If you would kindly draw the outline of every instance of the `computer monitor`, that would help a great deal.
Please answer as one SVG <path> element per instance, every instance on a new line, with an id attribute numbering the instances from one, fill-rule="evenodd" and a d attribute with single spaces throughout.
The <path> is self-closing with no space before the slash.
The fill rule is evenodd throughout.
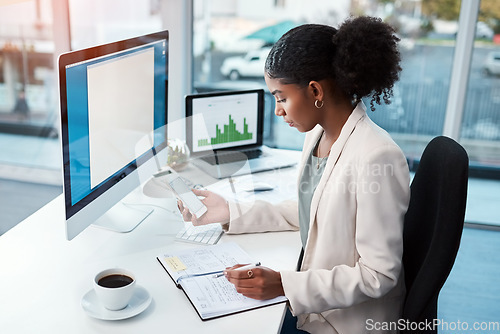
<path id="1" fill-rule="evenodd" d="M 227 91 L 188 95 L 185 99 L 186 103 L 186 141 L 193 157 L 205 155 L 209 152 L 224 150 L 231 151 L 261 146 L 263 141 L 264 101 L 264 89 L 253 89 L 251 90 Z"/>
<path id="2" fill-rule="evenodd" d="M 91 224 L 95 224 L 121 232 L 131 231 L 153 211 L 120 201 L 140 185 L 146 178 L 159 170 L 166 160 L 167 133 L 168 47 L 168 31 L 151 34 L 63 54 L 59 58 L 60 99 L 61 105 L 61 140 L 63 163 L 63 189 L 65 205 L 66 236 L 69 241 Z"/>

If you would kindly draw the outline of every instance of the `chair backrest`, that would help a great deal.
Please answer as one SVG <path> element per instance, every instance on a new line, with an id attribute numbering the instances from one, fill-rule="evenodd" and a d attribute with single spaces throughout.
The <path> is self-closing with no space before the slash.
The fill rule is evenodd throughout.
<path id="1" fill-rule="evenodd" d="M 460 243 L 464 221 L 466 204 L 468 177 L 468 155 L 461 145 L 449 138 L 441 136 L 433 139 L 426 147 L 423 153 L 411 184 L 411 198 L 405 218 L 403 235 L 404 243 L 403 264 L 407 291 L 402 318 L 414 322 L 432 321 L 437 318 L 437 298 L 453 266 Z"/>

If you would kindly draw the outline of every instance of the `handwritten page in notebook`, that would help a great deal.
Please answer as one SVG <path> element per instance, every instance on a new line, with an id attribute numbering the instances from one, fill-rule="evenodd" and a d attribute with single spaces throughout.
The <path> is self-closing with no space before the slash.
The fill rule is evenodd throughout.
<path id="1" fill-rule="evenodd" d="M 250 264 L 252 260 L 249 255 L 245 252 L 235 243 L 223 243 L 211 246 L 203 246 L 181 251 L 173 252 L 166 252 L 157 257 L 175 282 L 178 284 L 181 279 L 193 276 L 198 276 L 213 273 L 223 272 L 225 268 L 233 266 L 237 264 Z"/>
<path id="2" fill-rule="evenodd" d="M 237 292 L 233 284 L 231 283 L 223 276 L 216 278 L 212 275 L 189 278 L 181 281 L 181 285 L 202 319 L 207 319 L 219 317 L 225 315 L 232 314 L 252 309 L 283 302 L 287 300 L 284 296 L 269 300 L 262 301 L 248 298 Z"/>
<path id="3" fill-rule="evenodd" d="M 244 264 L 254 262 L 236 243 L 223 243 L 217 245 L 200 247 L 183 251 L 166 253 L 157 257 L 159 261 L 177 285 L 183 290 L 202 320 L 206 320 L 278 303 L 288 300 L 284 296 L 269 300 L 262 301 L 248 298 L 237 292 L 234 286 L 223 276 L 217 277 L 216 273 L 221 273 L 226 268 L 239 263 Z"/>

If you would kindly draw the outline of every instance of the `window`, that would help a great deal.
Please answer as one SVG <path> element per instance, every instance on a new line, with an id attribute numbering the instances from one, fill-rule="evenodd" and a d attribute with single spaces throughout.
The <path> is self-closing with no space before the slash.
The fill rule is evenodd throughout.
<path id="1" fill-rule="evenodd" d="M 66 52 L 71 48 L 78 49 L 158 31 L 162 29 L 161 0 L 118 0 L 98 1 L 68 0 L 58 2 L 58 8 L 53 8 L 52 4 L 57 2 L 50 0 L 29 0 L 1 6 L 0 15 L 0 148 L 0 210 L 2 214 L 0 225 L 0 235 L 61 193 L 61 151 L 58 137 L 59 119 L 58 73 L 55 66 L 59 53 Z M 59 41 L 54 32 L 71 35 L 71 41 Z M 62 5 L 69 5 L 69 13 L 65 12 Z"/>
<path id="2" fill-rule="evenodd" d="M 490 0 L 481 0 L 476 24 L 475 37 L 472 50 L 472 59 L 467 82 L 462 122 L 460 129 L 460 142 L 469 153 L 470 163 L 470 176 L 476 178 L 480 176 L 481 180 L 470 178 L 466 221 L 494 226 L 500 226 L 500 211 L 497 204 L 500 200 L 500 147 L 500 60 L 497 59 L 500 54 L 500 8 L 497 2 Z M 496 182 L 491 181 L 493 178 Z"/>
<path id="3" fill-rule="evenodd" d="M 216 1 L 194 0 L 193 52 L 194 90 L 199 92 L 224 89 L 267 88 L 263 79 L 263 62 L 257 72 L 243 73 L 239 68 L 250 68 L 246 61 L 251 54 L 267 48 L 292 27 L 304 23 L 324 23 L 336 26 L 351 14 L 377 16 L 394 26 L 401 40 L 402 68 L 401 78 L 395 87 L 391 105 L 376 105 L 376 111 L 367 113 L 374 121 L 387 130 L 404 151 L 412 167 L 418 161 L 425 146 L 434 137 L 443 134 L 450 114 L 450 99 L 459 100 L 452 94 L 458 84 L 451 79 L 456 75 L 455 59 L 472 50 L 460 44 L 464 23 L 458 24 L 462 7 L 477 5 L 478 1 L 440 0 L 317 1 L 313 2 L 262 0 L 248 2 L 244 0 Z M 461 127 L 457 122 L 460 134 L 459 141 L 468 151 L 471 162 L 466 220 L 468 228 L 487 224 L 487 229 L 499 230 L 500 172 L 500 77 L 497 61 L 500 54 L 500 8 L 497 0 L 481 0 L 478 20 L 470 25 L 476 30 L 470 37 L 475 38 L 471 69 L 461 68 L 467 74 L 459 80 L 467 83 L 467 88 L 460 96 L 466 96 L 465 102 L 456 104 L 464 108 Z M 498 309 L 498 302 L 489 296 L 494 294 L 499 261 L 484 254 L 494 252 L 493 245 L 498 244 L 498 231 L 465 228 L 461 248 L 452 273 L 440 296 L 438 318 L 454 324 L 459 320 L 472 324 L 476 321 L 496 321 L 496 314 L 485 310 Z M 265 143 L 273 147 L 301 150 L 304 137 L 274 115 L 274 98 L 269 97 L 266 104 Z M 477 12 L 476 8 L 461 14 L 467 18 Z M 473 285 L 477 291 L 467 293 Z"/>
<path id="4" fill-rule="evenodd" d="M 375 1 L 370 3 L 349 1 L 319 1 L 305 5 L 300 2 L 281 2 L 261 0 L 249 6 L 248 2 L 237 0 L 222 3 L 194 0 L 194 88 L 199 92 L 208 90 L 263 87 L 267 90 L 263 77 L 264 56 L 254 71 L 248 71 L 252 66 L 249 60 L 257 52 L 266 53 L 271 45 L 284 33 L 293 27 L 305 23 L 322 23 L 337 26 L 351 14 L 378 16 L 394 26 L 401 40 L 400 44 L 403 70 L 400 80 L 394 89 L 394 96 L 391 104 L 378 106 L 375 112 L 370 112 L 370 117 L 389 132 L 410 158 L 417 158 L 425 145 L 432 137 L 442 133 L 444 121 L 453 60 L 457 22 L 450 22 L 440 19 L 431 21 L 431 8 L 427 8 L 420 1 Z M 300 149 L 303 141 L 303 135 L 290 128 L 274 115 L 274 99 L 268 97 L 266 114 L 266 144 L 273 147 Z M 234 9 L 228 13 L 227 7 Z"/>
<path id="5" fill-rule="evenodd" d="M 71 31 L 71 45 L 74 50 L 134 37 L 154 32 L 161 30 L 162 24 L 160 13 L 159 1 L 147 0 L 125 0 L 127 1 L 113 0 L 102 1 L 94 0 L 69 0 Z"/>
<path id="6" fill-rule="evenodd" d="M 56 91 L 57 80 L 54 73 L 54 50 L 53 23 L 51 2 L 47 0 L 31 0 L 2 6 L 0 13 L 0 147 L 0 210 L 2 214 L 0 225 L 0 235 L 43 205 L 61 192 L 60 183 L 60 169 L 59 146 L 57 136 L 58 107 Z"/>
<path id="7" fill-rule="evenodd" d="M 263 75 L 264 63 L 271 46 L 288 30 L 303 23 L 311 22 L 338 25 L 349 13 L 350 1 L 320 1 L 310 2 L 261 0 L 253 2 L 235 0 L 225 1 L 194 0 L 193 11 L 194 20 L 193 24 L 194 90 L 200 92 L 218 90 L 263 88 L 267 91 Z M 274 115 L 274 97 L 266 93 L 266 113 L 264 127 L 264 143 L 270 146 L 291 149 L 300 149 L 304 138 L 304 134 L 297 134 L 296 130 L 290 128 Z"/>
<path id="8" fill-rule="evenodd" d="M 54 130 L 57 102 L 54 95 L 54 79 L 53 75 L 54 63 L 54 45 L 52 33 L 52 14 L 50 4 L 46 1 L 43 7 L 41 1 L 27 1 L 20 3 L 2 7 L 0 30 L 1 41 L 0 46 L 0 102 L 1 132 L 6 133 L 33 135 L 55 135 Z"/>
<path id="9" fill-rule="evenodd" d="M 485 169 L 500 168 L 500 39 L 500 9 L 494 1 L 482 0 L 476 25 L 475 41 L 472 52 L 472 62 L 470 70 L 461 130 L 461 142 L 469 152 L 471 161 L 479 167 Z"/>
<path id="10" fill-rule="evenodd" d="M 293 27 L 305 23 L 323 23 L 337 26 L 351 14 L 378 16 L 393 26 L 399 36 L 403 70 L 399 81 L 395 86 L 391 104 L 376 106 L 376 112 L 368 111 L 369 116 L 382 127 L 387 130 L 404 151 L 411 165 L 418 160 L 426 144 L 434 137 L 443 134 L 450 92 L 455 54 L 467 51 L 455 49 L 458 30 L 461 1 L 319 1 L 305 5 L 301 2 L 262 0 L 250 4 L 244 0 L 218 1 L 194 0 L 193 47 L 194 67 L 193 90 L 200 92 L 212 90 L 258 88 L 267 89 L 263 76 L 265 57 L 271 45 L 284 33 Z M 472 66 L 470 70 L 462 123 L 460 142 L 467 150 L 471 160 L 471 176 L 500 180 L 500 63 L 497 59 L 500 54 L 500 14 L 494 0 L 482 0 L 479 12 L 479 18 L 475 26 L 475 42 Z M 301 150 L 304 135 L 289 127 L 274 115 L 274 99 L 267 93 L 264 143 L 272 147 Z M 500 225 L 498 215 L 491 214 L 487 221 Z M 500 188 L 491 194 L 493 199 L 500 199 Z M 485 222 L 484 218 L 470 217 L 471 221 Z M 262 59 L 252 61 L 260 51 Z M 475 196 L 475 190 L 471 187 L 471 196 Z"/>

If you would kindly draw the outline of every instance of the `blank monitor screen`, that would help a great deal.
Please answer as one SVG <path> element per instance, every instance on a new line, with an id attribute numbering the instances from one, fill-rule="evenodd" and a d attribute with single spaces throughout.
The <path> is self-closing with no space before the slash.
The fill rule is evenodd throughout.
<path id="1" fill-rule="evenodd" d="M 168 49 L 168 31 L 157 33 L 77 51 L 61 55 L 59 62 L 61 105 L 61 135 L 63 151 L 63 166 L 66 219 L 69 219 L 113 187 L 166 146 Z"/>

